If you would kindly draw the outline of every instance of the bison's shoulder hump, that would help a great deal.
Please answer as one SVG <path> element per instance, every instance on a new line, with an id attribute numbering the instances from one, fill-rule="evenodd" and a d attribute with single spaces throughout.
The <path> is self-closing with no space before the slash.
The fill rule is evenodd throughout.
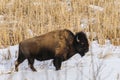
<path id="1" fill-rule="evenodd" d="M 67 29 L 62 30 L 64 31 L 64 34 L 67 39 L 73 39 L 75 35 L 69 30 Z"/>

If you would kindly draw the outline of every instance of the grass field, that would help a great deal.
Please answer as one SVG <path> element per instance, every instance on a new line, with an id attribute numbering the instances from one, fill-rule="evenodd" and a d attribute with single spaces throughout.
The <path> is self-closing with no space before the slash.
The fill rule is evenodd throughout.
<path id="1" fill-rule="evenodd" d="M 105 39 L 110 39 L 112 44 L 116 45 L 120 45 L 120 1 L 118 0 L 0 0 L 0 48 L 9 46 L 10 45 L 18 44 L 21 41 L 28 38 L 46 33 L 53 30 L 62 29 L 66 28 L 74 32 L 74 33 L 80 31 L 85 31 L 88 35 L 89 41 L 96 39 L 98 40 L 100 44 L 104 44 L 105 43 Z"/>

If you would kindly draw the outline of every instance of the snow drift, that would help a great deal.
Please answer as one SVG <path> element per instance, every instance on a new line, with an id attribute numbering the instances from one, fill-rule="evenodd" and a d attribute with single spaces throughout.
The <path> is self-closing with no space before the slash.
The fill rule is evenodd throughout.
<path id="1" fill-rule="evenodd" d="M 98 41 L 93 41 L 90 45 L 90 49 L 88 53 L 83 57 L 81 58 L 82 57 L 78 54 L 75 55 L 68 60 L 63 62 L 62 65 L 62 69 L 58 71 L 55 71 L 55 68 L 52 63 L 52 60 L 44 61 L 40 62 L 40 61 L 35 60 L 35 64 L 34 65 L 37 70 L 37 72 L 32 72 L 30 68 L 29 69 L 28 64 L 26 59 L 19 67 L 19 71 L 17 72 L 14 71 L 14 63 L 17 58 L 18 52 L 18 45 L 12 46 L 9 47 L 4 49 L 0 49 L 0 80 L 39 80 L 37 79 L 46 80 L 120 80 L 120 67 L 119 69 L 120 63 L 120 46 L 114 46 L 111 44 L 110 44 L 108 40 L 107 40 L 105 45 L 101 45 L 96 42 Z"/>

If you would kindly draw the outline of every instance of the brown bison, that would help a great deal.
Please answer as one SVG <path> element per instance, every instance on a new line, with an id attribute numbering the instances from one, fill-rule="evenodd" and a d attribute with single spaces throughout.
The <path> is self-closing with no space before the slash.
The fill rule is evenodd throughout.
<path id="1" fill-rule="evenodd" d="M 59 70 L 61 66 L 62 61 L 64 61 L 68 59 L 74 55 L 74 54 L 78 53 L 82 56 L 84 56 L 87 51 L 88 51 L 89 47 L 88 41 L 86 36 L 84 32 L 80 32 L 75 35 L 69 30 L 65 29 L 63 30 L 58 30 L 50 32 L 46 34 L 25 40 L 19 43 L 19 49 L 18 58 L 15 63 L 15 70 L 18 71 L 18 67 L 20 63 L 21 63 L 26 59 L 28 59 L 28 63 L 30 67 L 33 70 L 31 71 L 36 71 L 36 70 L 33 65 L 34 63 L 34 59 L 36 59 L 42 61 L 46 60 L 53 59 L 53 63 L 57 71 L 58 70 Z"/>

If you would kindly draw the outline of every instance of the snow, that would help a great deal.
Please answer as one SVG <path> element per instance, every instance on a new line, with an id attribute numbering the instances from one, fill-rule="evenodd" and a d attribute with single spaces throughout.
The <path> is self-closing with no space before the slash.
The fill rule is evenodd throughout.
<path id="1" fill-rule="evenodd" d="M 63 62 L 61 68 L 61 70 L 57 71 L 55 71 L 55 68 L 52 63 L 52 60 L 42 61 L 41 62 L 36 60 L 34 65 L 37 70 L 37 72 L 32 72 L 28 65 L 28 63 L 26 59 L 19 67 L 19 71 L 17 72 L 14 71 L 14 63 L 18 56 L 18 46 L 20 45 L 10 46 L 9 47 L 4 49 L 0 49 L 0 80 L 40 80 L 38 79 L 45 80 L 120 80 L 120 67 L 119 69 L 120 63 L 120 46 L 115 46 L 111 44 L 109 40 L 106 40 L 106 41 L 105 45 L 99 45 L 97 41 L 93 41 L 90 45 L 90 49 L 89 50 L 84 57 L 82 57 L 78 54 L 75 55 L 68 60 Z"/>
<path id="2" fill-rule="evenodd" d="M 103 11 L 105 9 L 99 6 L 93 5 L 92 5 L 87 6 L 91 8 L 95 11 Z"/>

